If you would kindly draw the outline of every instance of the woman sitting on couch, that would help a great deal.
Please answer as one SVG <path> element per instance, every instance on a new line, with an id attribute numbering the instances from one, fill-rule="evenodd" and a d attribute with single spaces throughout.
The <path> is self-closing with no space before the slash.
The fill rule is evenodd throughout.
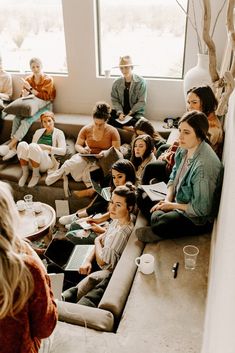
<path id="1" fill-rule="evenodd" d="M 40 172 L 45 172 L 50 169 L 56 166 L 57 161 L 55 160 L 54 155 L 65 155 L 66 151 L 66 143 L 64 133 L 60 130 L 54 127 L 55 118 L 53 112 L 47 111 L 42 113 L 40 117 L 42 126 L 43 128 L 39 129 L 35 132 L 31 143 L 29 144 L 24 141 L 20 142 L 17 147 L 17 154 L 22 170 L 22 175 L 19 181 L 19 186 L 22 187 L 24 186 L 28 178 L 29 174 L 29 168 L 33 169 L 32 170 L 32 177 L 29 182 L 28 187 L 34 187 L 38 182 L 40 178 Z"/>
<path id="2" fill-rule="evenodd" d="M 11 135 L 11 139 L 9 143 L 0 146 L 0 156 L 3 156 L 3 160 L 8 160 L 16 155 L 16 147 L 18 142 L 22 140 L 28 131 L 30 127 L 40 116 L 43 111 L 48 110 L 50 103 L 54 100 L 56 93 L 52 78 L 42 72 L 42 63 L 40 59 L 36 58 L 32 58 L 30 61 L 30 67 L 33 73 L 25 79 L 21 79 L 23 83 L 23 88 L 21 94 L 22 97 L 33 95 L 41 100 L 45 101 L 45 106 L 38 110 L 34 115 L 27 118 L 16 114 L 13 121 Z M 10 108 L 10 104 L 7 108 L 9 110 Z"/>

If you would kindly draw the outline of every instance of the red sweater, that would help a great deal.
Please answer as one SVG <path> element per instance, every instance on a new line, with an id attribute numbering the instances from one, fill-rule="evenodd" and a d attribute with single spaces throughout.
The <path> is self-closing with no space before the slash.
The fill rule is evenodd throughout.
<path id="1" fill-rule="evenodd" d="M 41 339 L 50 336 L 54 329 L 57 321 L 57 312 L 56 305 L 54 301 L 50 286 L 50 280 L 43 267 L 39 266 L 37 261 L 31 256 L 27 256 L 26 263 L 30 270 L 34 279 L 35 287 L 33 293 L 25 305 L 21 312 L 14 317 L 7 317 L 1 320 L 0 321 L 0 353 L 35 353 L 39 351 Z"/>

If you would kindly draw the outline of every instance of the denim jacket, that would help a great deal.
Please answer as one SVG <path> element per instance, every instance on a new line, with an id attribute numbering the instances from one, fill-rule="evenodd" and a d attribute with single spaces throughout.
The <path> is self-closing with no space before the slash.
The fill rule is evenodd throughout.
<path id="1" fill-rule="evenodd" d="M 144 113 L 146 102 L 147 93 L 146 86 L 146 81 L 141 77 L 133 73 L 129 94 L 129 101 L 132 113 L 137 115 L 142 116 Z M 111 97 L 113 108 L 118 112 L 123 112 L 125 82 L 124 77 L 120 77 L 113 82 L 111 93 Z"/>
<path id="2" fill-rule="evenodd" d="M 187 170 L 178 186 L 177 185 L 178 176 L 182 166 L 187 150 L 179 147 L 175 156 L 175 163 L 169 181 L 168 186 L 173 184 L 174 189 L 176 193 L 175 196 L 175 201 L 178 203 L 187 204 L 187 208 L 185 212 L 177 210 L 179 212 L 183 212 L 186 217 L 190 218 L 194 224 L 205 224 L 207 221 L 212 222 L 218 210 L 222 181 L 223 167 L 221 162 L 209 144 L 203 141 L 198 147 L 194 154 L 188 161 L 188 166 Z"/>

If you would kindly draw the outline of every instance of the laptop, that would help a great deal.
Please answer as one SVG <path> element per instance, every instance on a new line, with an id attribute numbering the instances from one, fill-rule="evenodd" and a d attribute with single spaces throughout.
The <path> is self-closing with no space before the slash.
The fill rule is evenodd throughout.
<path id="1" fill-rule="evenodd" d="M 105 199 L 106 201 L 110 201 L 111 199 L 111 188 L 109 187 L 102 188 L 97 182 L 92 179 L 91 178 L 91 182 L 93 187 L 99 195 Z"/>
<path id="2" fill-rule="evenodd" d="M 49 260 L 57 265 L 62 269 L 66 271 L 77 271 L 85 261 L 94 249 L 95 245 L 83 245 L 85 244 L 77 245 L 75 244 L 67 238 L 63 239 L 54 238 L 50 243 L 47 248 L 44 255 Z"/>

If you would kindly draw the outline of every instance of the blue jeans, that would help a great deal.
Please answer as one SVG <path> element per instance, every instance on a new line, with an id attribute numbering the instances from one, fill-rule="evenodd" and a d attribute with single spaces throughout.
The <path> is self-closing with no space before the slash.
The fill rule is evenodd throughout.
<path id="1" fill-rule="evenodd" d="M 11 135 L 11 138 L 14 138 L 13 137 L 17 139 L 17 141 L 21 141 L 27 133 L 30 127 L 34 122 L 38 120 L 40 116 L 44 111 L 51 110 L 52 106 L 53 105 L 49 104 L 41 109 L 31 117 L 27 118 L 22 118 L 17 116 L 13 119 Z"/>

